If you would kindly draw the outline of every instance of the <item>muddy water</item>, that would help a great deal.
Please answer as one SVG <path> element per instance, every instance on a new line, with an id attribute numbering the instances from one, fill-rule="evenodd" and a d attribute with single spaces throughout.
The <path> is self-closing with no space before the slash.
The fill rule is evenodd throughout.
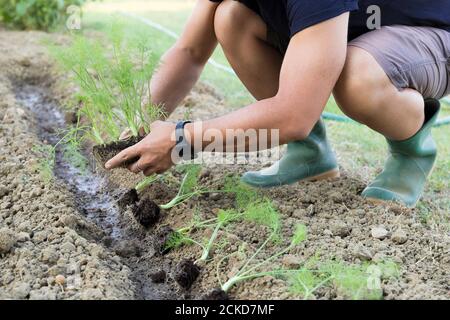
<path id="1" fill-rule="evenodd" d="M 64 157 L 63 144 L 56 147 L 56 154 L 54 170 L 54 174 L 57 179 L 65 185 L 75 198 L 75 203 L 79 212 L 101 227 L 112 239 L 119 239 L 123 237 L 119 225 L 119 212 L 116 206 L 113 198 L 106 190 L 106 179 L 90 170 L 81 169 L 74 165 Z M 55 103 L 46 98 L 45 92 L 41 88 L 29 85 L 19 87 L 16 93 L 16 97 L 19 103 L 32 112 L 35 118 L 39 137 L 42 141 L 54 146 L 59 142 L 66 125 L 63 114 Z"/>
<path id="2" fill-rule="evenodd" d="M 35 118 L 37 134 L 42 142 L 53 146 L 57 145 L 54 171 L 54 175 L 58 182 L 63 184 L 73 195 L 75 204 L 79 213 L 101 228 L 105 234 L 104 240 L 109 238 L 108 245 L 113 251 L 115 245 L 129 241 L 139 244 L 142 254 L 151 258 L 152 254 L 145 245 L 145 239 L 138 240 L 124 225 L 124 218 L 116 204 L 114 196 L 109 190 L 107 185 L 108 181 L 104 176 L 96 173 L 92 161 L 87 170 L 79 168 L 70 162 L 64 155 L 64 145 L 57 144 L 61 139 L 61 134 L 67 127 L 63 114 L 56 103 L 47 97 L 46 91 L 35 85 L 20 85 L 16 91 L 16 99 L 21 105 L 32 113 Z M 126 257 L 125 262 L 132 271 L 133 279 L 136 289 L 136 299 L 157 299 L 172 298 L 170 291 L 166 285 L 155 285 L 149 280 L 148 268 L 152 264 L 150 260 L 142 263 L 140 257 Z M 90 157 L 85 153 L 86 158 Z"/>

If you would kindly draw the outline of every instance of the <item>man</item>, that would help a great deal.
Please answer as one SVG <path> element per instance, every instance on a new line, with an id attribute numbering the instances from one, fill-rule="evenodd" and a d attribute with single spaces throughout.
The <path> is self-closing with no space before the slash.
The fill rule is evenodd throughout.
<path id="1" fill-rule="evenodd" d="M 142 171 L 147 175 L 163 172 L 172 166 L 171 151 L 178 144 L 172 137 L 175 131 L 180 145 L 200 139 L 204 146 L 203 132 L 211 129 L 218 130 L 226 137 L 226 129 L 279 129 L 280 144 L 288 143 L 287 154 L 274 166 L 259 172 L 249 172 L 243 176 L 243 181 L 256 187 L 272 187 L 304 180 L 317 180 L 339 176 L 339 172 L 335 157 L 327 140 L 324 125 L 320 118 L 332 91 L 339 106 L 348 116 L 378 132 L 386 137 L 390 153 L 383 172 L 364 190 L 363 196 L 376 201 L 395 201 L 414 207 L 421 195 L 436 158 L 436 147 L 430 131 L 437 118 L 440 107 L 438 100 L 450 92 L 450 2 L 445 0 L 372 1 L 358 0 L 199 0 L 181 38 L 163 57 L 161 66 L 151 82 L 152 102 L 163 105 L 169 114 L 192 88 L 217 44 L 221 45 L 231 65 L 240 79 L 258 102 L 219 118 L 202 122 L 202 134 L 195 133 L 193 123 L 179 123 L 177 131 L 175 124 L 160 121 L 152 124 L 152 132 L 140 143 L 124 151 L 106 164 L 107 169 L 115 168 L 125 161 L 138 158 L 129 168 L 134 173 Z"/>

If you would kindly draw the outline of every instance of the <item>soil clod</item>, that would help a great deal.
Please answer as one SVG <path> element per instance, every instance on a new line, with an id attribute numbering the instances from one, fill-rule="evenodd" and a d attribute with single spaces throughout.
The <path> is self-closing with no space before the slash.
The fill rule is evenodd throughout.
<path id="1" fill-rule="evenodd" d="M 140 137 L 133 137 L 129 139 L 117 141 L 109 144 L 102 145 L 98 145 L 93 147 L 93 154 L 96 160 L 100 163 L 104 165 L 108 160 L 112 158 L 118 154 L 122 151 L 136 144 L 143 139 Z M 135 158 L 127 161 L 123 163 L 122 167 L 126 167 L 135 162 L 136 160 Z"/>
<path id="2" fill-rule="evenodd" d="M 166 272 L 164 270 L 160 270 L 160 271 L 154 273 L 150 275 L 152 282 L 157 284 L 164 283 L 166 279 Z"/>
<path id="3" fill-rule="evenodd" d="M 148 199 L 142 199 L 137 204 L 132 207 L 132 211 L 133 215 L 138 222 L 145 228 L 149 228 L 155 225 L 159 221 L 160 215 L 160 209 L 158 205 L 154 202 Z"/>
<path id="4" fill-rule="evenodd" d="M 197 266 L 195 264 L 192 260 L 187 260 L 185 259 L 180 262 L 177 267 L 175 273 L 175 281 L 183 288 L 187 290 L 189 290 L 193 284 L 200 274 L 200 268 Z"/>
<path id="5" fill-rule="evenodd" d="M 154 241 L 154 248 L 157 253 L 161 255 L 165 255 L 169 253 L 171 249 L 171 248 L 167 246 L 167 243 L 170 238 L 175 231 L 170 227 L 168 226 L 162 226 L 158 231 L 156 235 L 156 237 Z"/>
<path id="6" fill-rule="evenodd" d="M 117 199 L 117 203 L 120 209 L 122 210 L 126 210 L 127 207 L 137 203 L 139 201 L 139 197 L 137 192 L 136 189 L 129 189 L 129 190 L 120 195 L 118 201 Z"/>
<path id="7" fill-rule="evenodd" d="M 222 290 L 218 288 L 215 288 L 208 293 L 203 296 L 202 296 L 201 300 L 214 301 L 224 301 L 229 300 L 229 297 L 227 293 Z"/>

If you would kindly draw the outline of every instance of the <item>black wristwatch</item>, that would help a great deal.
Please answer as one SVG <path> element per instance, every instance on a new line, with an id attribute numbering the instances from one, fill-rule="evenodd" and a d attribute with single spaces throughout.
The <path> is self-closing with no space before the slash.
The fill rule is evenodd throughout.
<path id="1" fill-rule="evenodd" d="M 175 134 L 176 142 L 175 149 L 176 153 L 179 157 L 181 159 L 186 161 L 196 159 L 197 155 L 192 145 L 186 140 L 185 133 L 184 129 L 185 129 L 186 124 L 192 123 L 192 121 L 179 121 L 176 125 Z"/>

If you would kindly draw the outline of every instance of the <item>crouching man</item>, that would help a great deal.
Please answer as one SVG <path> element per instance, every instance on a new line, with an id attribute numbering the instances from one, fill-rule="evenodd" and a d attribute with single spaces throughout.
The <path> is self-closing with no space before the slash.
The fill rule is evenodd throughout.
<path id="1" fill-rule="evenodd" d="M 160 121 L 152 124 L 152 132 L 140 143 L 124 151 L 106 164 L 106 168 L 111 169 L 130 159 L 139 159 L 128 168 L 135 173 L 142 171 L 147 175 L 163 172 L 173 166 L 172 149 L 200 140 L 204 146 L 211 141 L 202 141 L 203 133 L 211 129 L 221 132 L 225 138 L 227 129 L 279 130 L 280 143 L 288 144 L 287 153 L 273 167 L 257 172 L 248 172 L 242 178 L 244 182 L 257 187 L 273 187 L 305 180 L 318 180 L 339 176 L 338 164 L 326 136 L 325 126 L 320 117 L 332 92 L 339 106 L 348 116 L 385 136 L 389 149 L 389 156 L 383 171 L 363 192 L 363 196 L 376 201 L 396 201 L 413 207 L 420 198 L 436 157 L 436 146 L 431 135 L 431 128 L 437 119 L 440 107 L 439 99 L 450 93 L 450 3 L 445 0 L 425 1 L 315 0 L 199 0 L 180 39 L 164 56 L 160 68 L 151 81 L 152 103 L 163 105 L 168 113 L 172 112 L 193 87 L 217 44 L 221 45 L 231 65 L 242 82 L 258 102 L 218 118 L 202 122 L 202 132 L 194 132 L 195 123 L 183 122 L 176 124 Z M 224 150 L 233 150 L 224 142 Z"/>

